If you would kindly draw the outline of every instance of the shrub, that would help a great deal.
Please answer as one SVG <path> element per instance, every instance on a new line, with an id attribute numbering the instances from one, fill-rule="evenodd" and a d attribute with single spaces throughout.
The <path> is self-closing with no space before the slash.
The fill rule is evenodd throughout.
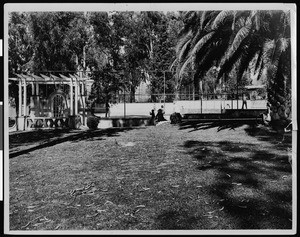
<path id="1" fill-rule="evenodd" d="M 72 129 L 79 129 L 81 125 L 81 120 L 80 116 L 76 115 L 77 116 L 69 116 L 68 123 L 68 127 Z"/>
<path id="2" fill-rule="evenodd" d="M 100 118 L 95 116 L 91 116 L 87 118 L 87 126 L 91 129 L 97 129 L 98 125 L 100 121 Z"/>

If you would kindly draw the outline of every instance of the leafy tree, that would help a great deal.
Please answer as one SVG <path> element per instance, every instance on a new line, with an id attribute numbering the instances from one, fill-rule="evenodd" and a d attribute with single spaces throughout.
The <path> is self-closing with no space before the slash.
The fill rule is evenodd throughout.
<path id="1" fill-rule="evenodd" d="M 28 70 L 27 65 L 31 58 L 33 53 L 33 49 L 32 44 L 33 46 L 32 36 L 28 27 L 29 23 L 28 13 L 22 13 L 12 12 L 9 16 L 9 24 L 8 31 L 9 37 L 8 41 L 9 53 L 9 58 L 8 62 L 9 70 L 9 77 L 16 77 L 15 73 L 20 73 Z M 12 81 L 9 85 L 9 89 L 10 95 L 15 100 L 11 102 L 16 108 L 16 112 L 18 113 L 19 104 L 19 99 L 18 86 L 17 82 Z"/>
<path id="2" fill-rule="evenodd" d="M 75 60 L 80 54 L 82 48 L 86 40 L 87 36 L 85 29 L 85 18 L 83 13 L 77 12 L 14 12 L 10 14 L 9 29 L 9 72 L 12 77 L 16 73 L 34 73 L 38 74 L 47 71 L 75 71 L 78 65 L 78 60 Z M 18 104 L 18 88 L 16 84 L 12 82 L 9 89 L 11 96 L 15 97 L 16 104 Z M 46 91 L 46 85 L 40 85 L 40 91 Z M 50 93 L 54 88 L 48 88 Z M 18 109 L 18 105 L 15 107 Z"/>
<path id="3" fill-rule="evenodd" d="M 125 30 L 124 31 L 123 40 L 124 44 L 122 49 L 123 49 L 124 68 L 125 72 L 126 81 L 128 85 L 128 89 L 130 93 L 130 102 L 135 102 L 135 94 L 136 88 L 140 85 L 141 81 L 145 81 L 146 77 L 145 72 L 147 65 L 148 54 L 147 47 L 145 43 L 145 38 L 143 38 L 143 28 L 140 17 L 139 13 L 135 12 L 122 12 L 123 17 L 125 18 L 123 22 Z"/>
<path id="4" fill-rule="evenodd" d="M 163 93 L 165 88 L 165 93 L 174 93 L 175 89 L 174 79 L 172 74 L 167 71 L 175 58 L 175 54 L 176 36 L 179 31 L 178 20 L 176 15 L 171 13 L 165 14 L 161 13 L 161 16 L 158 23 L 156 27 L 156 35 L 155 42 L 153 48 L 154 53 L 151 62 L 150 60 L 151 73 L 152 71 L 151 89 L 152 93 Z"/>
<path id="5" fill-rule="evenodd" d="M 119 90 L 120 88 L 124 87 L 123 81 L 123 77 L 122 73 L 119 72 L 121 71 L 116 71 L 111 65 L 107 64 L 101 71 L 94 71 L 92 74 L 92 79 L 94 79 L 94 84 L 93 82 L 90 98 L 93 102 L 99 103 L 103 103 L 111 101 L 113 100 L 115 95 Z"/>
<path id="6" fill-rule="evenodd" d="M 32 56 L 33 52 L 33 42 L 32 35 L 28 26 L 29 22 L 29 18 L 27 13 L 23 13 L 11 12 L 9 19 L 9 37 L 8 41 L 9 49 L 9 70 L 10 76 L 15 76 L 12 74 L 22 72 L 27 70 L 26 65 L 30 60 Z"/>
<path id="7" fill-rule="evenodd" d="M 123 58 L 121 52 L 121 48 L 123 45 L 123 27 L 122 20 L 124 19 L 122 15 L 103 12 L 91 12 L 89 15 L 89 20 L 93 34 L 93 40 L 90 46 L 94 51 L 90 54 L 98 57 L 91 57 L 89 60 L 92 66 L 92 78 L 94 79 L 94 83 L 92 87 L 92 93 L 89 99 L 99 103 L 103 103 L 112 99 L 114 94 L 116 94 L 119 90 L 125 86 L 123 81 L 124 77 L 124 71 Z M 105 56 L 100 61 L 98 60 L 100 55 Z M 98 53 L 95 49 L 99 49 Z"/>
<path id="8" fill-rule="evenodd" d="M 175 47 L 178 32 L 181 26 L 181 16 L 172 12 L 166 14 L 161 12 L 33 12 L 23 13 L 19 12 L 11 14 L 9 33 L 10 58 L 9 63 L 10 73 L 25 72 L 38 73 L 49 71 L 73 72 L 77 70 L 89 71 L 95 82 L 91 99 L 104 100 L 111 99 L 112 95 L 120 90 L 131 92 L 131 101 L 134 101 L 135 91 L 140 82 L 149 78 L 152 93 L 163 93 L 165 77 L 166 92 L 171 94 L 174 90 L 174 80 L 171 73 L 163 73 L 167 70 L 174 59 Z M 95 91 L 105 93 L 106 99 Z M 16 92 L 18 86 L 14 85 Z"/>
<path id="9" fill-rule="evenodd" d="M 140 12 L 142 13 L 137 13 L 135 18 L 139 24 L 133 29 L 136 31 L 135 36 L 136 36 L 135 47 L 139 49 L 141 62 L 140 66 L 147 75 L 149 77 L 151 94 L 162 94 L 165 86 L 166 93 L 174 93 L 174 80 L 171 74 L 166 72 L 169 68 L 175 58 L 175 45 L 176 37 L 180 27 L 179 23 L 178 15 L 170 12 L 166 14 L 161 12 Z M 152 95 L 152 99 L 156 101 L 158 98 Z"/>
<path id="10" fill-rule="evenodd" d="M 73 26 L 72 21 L 76 18 L 83 14 L 82 13 L 70 12 L 37 12 L 30 14 L 30 24 L 33 40 L 34 53 L 30 63 L 31 63 L 30 67 L 33 72 L 52 71 L 64 71 L 69 70 L 73 71 L 76 70 L 76 63 L 73 59 L 73 53 L 77 51 L 80 46 L 78 40 L 81 36 L 71 40 L 70 39 L 69 29 Z M 77 34 L 81 34 L 79 30 Z"/>
<path id="11" fill-rule="evenodd" d="M 151 89 L 152 93 L 162 93 L 164 86 L 164 75 L 163 70 L 167 69 L 174 58 L 174 44 L 176 35 L 174 34 L 176 19 L 172 14 L 168 14 L 168 18 L 165 14 L 158 12 L 117 12 L 113 14 L 108 13 L 105 17 L 102 12 L 101 25 L 94 15 L 94 20 L 98 25 L 94 27 L 95 35 L 102 35 L 99 39 L 99 44 L 105 45 L 109 59 L 113 66 L 116 72 L 120 71 L 124 75 L 122 83 L 124 86 L 122 89 L 130 92 L 130 100 L 132 103 L 135 99 L 135 92 L 141 81 L 145 81 L 148 78 L 151 84 Z M 172 92 L 174 85 L 172 78 L 168 74 L 166 77 L 166 92 Z M 178 32 L 179 27 L 176 27 Z M 172 19 L 172 23 L 169 19 Z"/>

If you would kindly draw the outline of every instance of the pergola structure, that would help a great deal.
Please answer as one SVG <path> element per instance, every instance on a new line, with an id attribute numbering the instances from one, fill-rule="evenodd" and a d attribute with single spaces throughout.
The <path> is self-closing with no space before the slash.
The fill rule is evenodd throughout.
<path id="1" fill-rule="evenodd" d="M 11 81 L 17 81 L 19 87 L 18 91 L 19 95 L 18 112 L 16 121 L 17 125 L 17 130 L 29 130 L 38 127 L 66 127 L 77 128 L 82 122 L 84 125 L 87 116 L 86 111 L 86 105 L 87 87 L 90 87 L 93 82 L 90 78 L 86 76 L 80 71 L 79 75 L 75 74 L 68 74 L 68 76 L 61 74 L 58 76 L 48 73 L 38 75 L 30 74 L 16 74 L 17 77 L 8 79 Z M 41 95 L 40 85 L 55 85 L 55 91 L 43 98 Z M 28 85 L 31 85 L 30 104 L 27 103 L 28 91 Z M 61 87 L 67 85 L 69 88 L 68 93 L 64 92 Z"/>

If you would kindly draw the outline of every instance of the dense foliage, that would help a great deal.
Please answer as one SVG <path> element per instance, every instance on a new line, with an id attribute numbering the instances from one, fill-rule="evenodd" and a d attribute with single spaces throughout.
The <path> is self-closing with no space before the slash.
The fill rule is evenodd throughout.
<path id="1" fill-rule="evenodd" d="M 156 94 L 179 92 L 181 85 L 195 84 L 193 89 L 196 100 L 201 93 L 215 93 L 218 84 L 229 88 L 230 93 L 234 91 L 237 84 L 241 87 L 251 82 L 251 74 L 266 84 L 268 92 L 268 99 L 275 112 L 281 107 L 286 107 L 290 105 L 291 92 L 291 70 L 290 15 L 288 11 L 273 10 L 253 11 L 229 11 L 158 12 L 34 12 L 12 12 L 9 16 L 9 70 L 10 76 L 22 72 L 39 73 L 49 71 L 65 71 L 75 72 L 79 70 L 89 74 L 95 80 L 89 100 L 100 102 L 111 101 L 119 93 L 130 93 L 130 101 L 135 101 L 134 96 L 136 89 L 142 81 L 147 81 L 153 100 L 159 100 Z M 11 83 L 10 92 L 13 97 L 17 98 L 17 84 Z"/>
<path id="2" fill-rule="evenodd" d="M 252 69 L 257 75 L 257 79 L 266 80 L 268 89 L 268 99 L 273 108 L 272 110 L 275 114 L 280 106 L 286 107 L 289 103 L 289 99 L 291 90 L 291 54 L 290 15 L 289 11 L 274 10 L 250 11 L 237 11 L 229 10 L 227 11 L 205 11 L 197 12 L 193 11 L 184 13 L 184 26 L 180 34 L 179 40 L 176 50 L 176 59 L 173 65 L 176 66 L 177 84 L 181 84 L 183 78 L 187 71 L 193 70 L 194 83 L 196 94 L 200 94 L 200 82 L 204 80 L 207 73 L 213 68 L 217 68 L 217 74 L 216 78 L 218 83 L 227 83 L 233 74 L 236 83 L 240 82 L 244 75 Z M 282 113 L 282 118 L 289 115 Z"/>
<path id="3" fill-rule="evenodd" d="M 9 26 L 9 74 L 13 77 L 15 73 L 45 73 L 50 71 L 54 74 L 64 72 L 68 74 L 70 72 L 83 71 L 89 74 L 95 82 L 92 88 L 92 93 L 89 99 L 95 101 L 102 102 L 106 100 L 111 100 L 114 95 L 120 91 L 125 91 L 131 94 L 131 101 L 134 101 L 134 94 L 141 81 L 148 81 L 151 93 L 162 93 L 163 70 L 167 70 L 170 65 L 175 58 L 175 52 L 176 38 L 181 26 L 180 15 L 174 13 L 148 12 L 20 12 L 11 12 Z M 174 93 L 174 86 L 173 77 L 166 77 L 167 92 Z M 12 82 L 10 90 L 12 96 L 17 98 L 17 86 Z"/>

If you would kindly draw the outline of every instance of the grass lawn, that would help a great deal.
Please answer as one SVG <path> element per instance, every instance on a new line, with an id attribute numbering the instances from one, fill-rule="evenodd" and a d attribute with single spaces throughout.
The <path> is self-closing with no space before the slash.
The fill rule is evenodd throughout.
<path id="1" fill-rule="evenodd" d="M 157 126 L 131 129 L 123 129 L 113 128 L 105 130 L 87 131 L 78 131 L 71 136 L 24 152 L 9 158 L 10 230 L 168 230 L 265 229 L 292 229 L 292 171 L 288 158 L 288 151 L 291 147 L 290 139 L 280 144 L 281 138 L 264 127 L 254 128 L 244 125 L 232 127 L 221 127 L 213 125 L 195 127 L 191 126 L 181 127 L 165 123 Z M 41 131 L 22 134 L 10 135 L 10 149 L 16 149 L 21 146 L 24 141 L 28 147 L 53 137 L 53 131 Z M 55 136 L 63 137 L 71 131 L 56 132 Z"/>

